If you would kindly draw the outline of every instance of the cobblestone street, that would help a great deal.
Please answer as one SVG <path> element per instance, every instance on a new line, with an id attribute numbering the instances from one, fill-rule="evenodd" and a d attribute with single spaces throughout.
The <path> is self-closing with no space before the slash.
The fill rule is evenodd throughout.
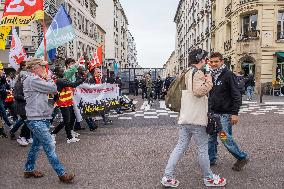
<path id="1" fill-rule="evenodd" d="M 20 147 L 15 141 L 8 139 L 1 139 L 0 148 L 1 152 L 0 157 L 1 161 L 0 184 L 1 188 L 18 189 L 25 189 L 32 188 L 41 189 L 46 188 L 50 189 L 63 188 L 108 188 L 113 189 L 120 188 L 162 188 L 159 181 L 163 174 L 166 162 L 177 141 L 178 131 L 176 125 L 176 114 L 165 109 L 163 102 L 156 102 L 152 107 L 148 107 L 141 99 L 136 98 L 138 109 L 135 113 L 130 112 L 117 116 L 110 116 L 113 121 L 113 125 L 105 126 L 98 120 L 99 128 L 96 132 L 91 132 L 87 129 L 80 132 L 80 143 L 66 144 L 64 129 L 57 138 L 56 149 L 59 157 L 68 171 L 76 174 L 75 182 L 70 185 L 60 184 L 56 175 L 42 152 L 37 162 L 37 169 L 45 173 L 45 177 L 38 179 L 23 179 L 23 168 L 29 147 Z M 225 149 L 222 145 L 219 145 L 219 157 L 217 166 L 213 167 L 214 172 L 227 178 L 227 188 L 234 189 L 252 189 L 256 188 L 267 189 L 271 188 L 275 189 L 282 188 L 284 184 L 283 145 L 284 141 L 283 120 L 284 105 L 270 105 L 260 106 L 254 104 L 243 106 L 239 124 L 234 127 L 234 136 L 241 148 L 249 154 L 251 161 L 242 172 L 234 172 L 231 168 L 235 160 Z M 201 172 L 198 163 L 194 145 L 191 145 L 179 163 L 176 170 L 176 178 L 181 181 L 180 188 L 204 188 Z M 260 114 L 252 114 L 257 112 Z"/>

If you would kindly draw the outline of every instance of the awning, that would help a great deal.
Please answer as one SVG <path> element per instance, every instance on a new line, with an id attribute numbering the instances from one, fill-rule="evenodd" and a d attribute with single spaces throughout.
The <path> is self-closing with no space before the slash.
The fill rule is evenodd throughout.
<path id="1" fill-rule="evenodd" d="M 275 55 L 279 58 L 284 58 L 284 52 L 276 52 Z"/>

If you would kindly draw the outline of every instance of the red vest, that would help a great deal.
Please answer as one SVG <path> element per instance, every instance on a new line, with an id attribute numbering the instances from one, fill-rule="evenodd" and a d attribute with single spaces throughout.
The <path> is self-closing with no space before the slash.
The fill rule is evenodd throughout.
<path id="1" fill-rule="evenodd" d="M 13 102 L 13 98 L 14 100 L 12 93 L 13 92 L 9 90 L 8 92 L 7 90 L 7 96 L 5 100 L 5 102 L 10 103 L 8 102 Z"/>
<path id="2" fill-rule="evenodd" d="M 59 98 L 57 102 L 57 106 L 62 107 L 68 107 L 73 105 L 73 99 L 72 101 L 73 93 L 73 89 L 70 87 L 65 87 L 65 89 L 64 87 L 60 93 L 59 91 Z"/>

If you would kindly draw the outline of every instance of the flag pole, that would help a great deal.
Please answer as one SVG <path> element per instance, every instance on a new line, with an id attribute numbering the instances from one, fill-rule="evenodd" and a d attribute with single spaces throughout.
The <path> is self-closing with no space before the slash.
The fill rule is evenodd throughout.
<path id="1" fill-rule="evenodd" d="M 44 39 L 43 37 L 44 45 L 44 57 L 45 61 L 48 61 L 47 54 L 46 39 L 46 25 L 43 19 L 42 24 L 43 28 L 43 32 L 44 36 L 43 35 Z"/>
<path id="2" fill-rule="evenodd" d="M 46 42 L 46 25 L 43 19 L 42 21 L 43 31 L 44 37 L 43 35 L 44 39 L 43 37 L 44 45 L 44 60 L 47 61 L 48 61 L 47 53 L 47 49 L 46 45 L 47 47 Z M 46 64 L 46 72 L 47 74 L 49 69 L 48 64 Z"/>

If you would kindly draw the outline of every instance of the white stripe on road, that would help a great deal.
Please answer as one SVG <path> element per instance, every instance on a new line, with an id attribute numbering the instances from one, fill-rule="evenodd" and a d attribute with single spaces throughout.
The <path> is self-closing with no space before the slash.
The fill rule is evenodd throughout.
<path id="1" fill-rule="evenodd" d="M 165 101 L 159 101 L 160 105 L 160 109 L 165 109 L 166 108 Z"/>
<path id="2" fill-rule="evenodd" d="M 142 110 L 144 110 L 146 105 L 148 105 L 148 102 L 146 101 L 145 100 L 140 108 Z"/>
<path id="3" fill-rule="evenodd" d="M 124 120 L 131 120 L 133 118 L 131 117 L 120 117 L 117 119 Z"/>
<path id="4" fill-rule="evenodd" d="M 160 117 L 157 116 L 144 116 L 145 119 L 156 119 Z"/>

